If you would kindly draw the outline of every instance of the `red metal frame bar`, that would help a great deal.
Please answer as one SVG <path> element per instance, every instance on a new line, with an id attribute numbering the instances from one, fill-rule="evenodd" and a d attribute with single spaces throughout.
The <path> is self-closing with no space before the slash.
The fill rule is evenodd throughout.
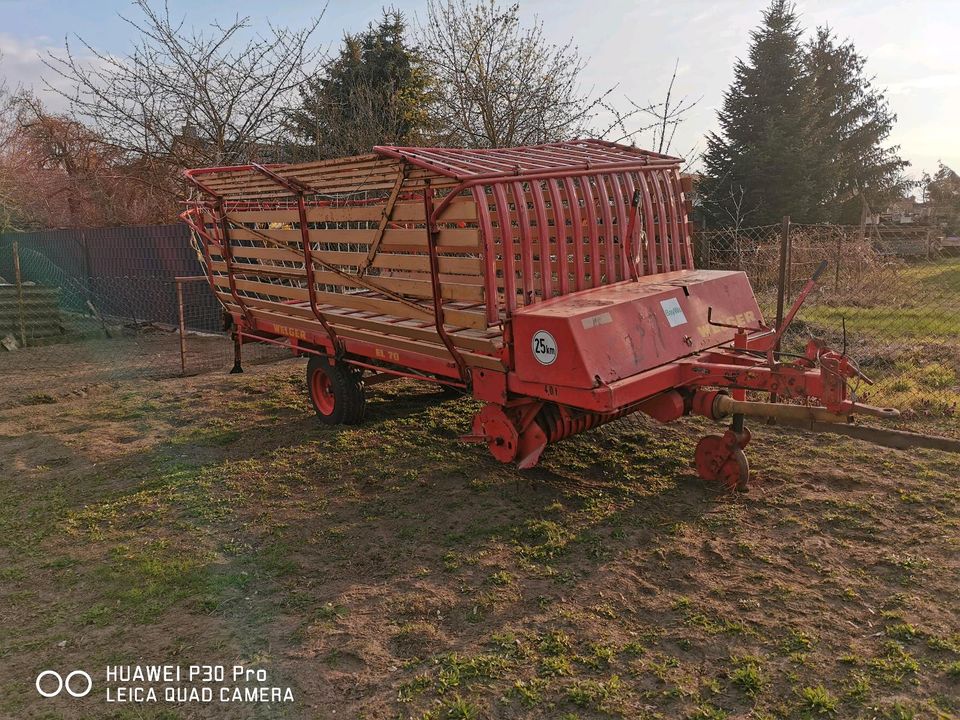
<path id="1" fill-rule="evenodd" d="M 382 373 L 385 373 L 397 377 L 408 378 L 417 380 L 433 382 L 458 389 L 467 390 L 467 386 L 461 382 L 457 382 L 435 377 L 429 377 L 419 374 L 373 364 L 361 361 L 354 358 L 347 357 L 342 361 L 347 364 Z"/>
<path id="2" fill-rule="evenodd" d="M 628 177 L 627 175 L 613 174 L 609 176 L 612 188 L 613 200 L 616 212 L 616 227 L 611 227 L 610 232 L 612 243 L 615 230 L 618 241 L 617 245 L 619 249 L 618 258 L 619 276 L 621 280 L 636 279 L 635 268 L 630 261 L 628 248 L 629 240 L 627 236 L 629 229 L 630 221 L 624 196 L 624 190 L 619 179 Z"/>
<path id="3" fill-rule="evenodd" d="M 249 320 L 250 316 L 249 309 L 243 301 L 237 289 L 235 276 L 233 270 L 233 259 L 230 234 L 229 233 L 229 224 L 221 198 L 216 205 L 215 215 L 219 215 L 220 248 L 227 270 L 227 278 L 231 296 L 240 308 L 245 319 Z"/>
<path id="4" fill-rule="evenodd" d="M 609 192 L 607 186 L 607 177 L 613 176 L 596 175 L 596 184 L 600 208 L 600 214 L 599 218 L 602 223 L 605 264 L 606 285 L 625 278 L 620 276 L 618 265 L 616 249 L 613 242 L 613 235 L 614 231 Z M 600 228 L 597 229 L 599 236 Z"/>
<path id="5" fill-rule="evenodd" d="M 509 184 L 512 192 L 520 237 L 519 241 L 521 248 L 521 276 L 524 305 L 529 304 L 535 301 L 536 291 L 535 274 L 533 264 L 533 250 L 532 239 L 529 233 L 530 222 L 525 193 L 521 182 L 514 182 Z M 513 227 L 512 220 L 509 230 L 509 247 L 513 253 Z M 531 185 L 531 193 L 535 207 L 542 205 L 542 201 L 538 203 Z M 541 251 L 541 264 L 543 260 L 543 255 Z"/>
<path id="6" fill-rule="evenodd" d="M 543 193 L 544 189 L 540 182 L 530 182 L 529 186 L 536 219 L 541 279 L 541 299 L 546 300 L 553 296 L 552 270 L 550 245 L 551 237 L 549 224 L 547 219 L 546 206 Z M 518 213 L 518 221 L 522 227 L 529 227 L 529 219 L 524 198 L 523 213 Z M 557 247 L 558 263 L 562 248 L 558 232 L 556 243 Z M 522 183 L 514 183 L 514 187 L 520 187 Z M 532 254 L 532 237 L 529 250 Z"/>
<path id="7" fill-rule="evenodd" d="M 563 212 L 563 202 L 561 198 L 559 185 L 557 179 L 546 180 L 550 196 L 552 216 L 554 221 L 554 233 L 556 238 L 558 271 L 558 282 L 560 290 L 560 295 L 566 295 L 569 291 L 569 273 L 566 224 L 565 220 L 566 216 Z M 547 297 L 552 297 L 552 293 Z"/>
<path id="8" fill-rule="evenodd" d="M 509 209 L 503 184 L 493 184 L 492 186 L 497 208 L 499 232 L 501 243 L 501 253 L 503 269 L 505 305 L 508 318 L 517 307 L 515 252 L 513 245 L 512 226 Z"/>
<path id="9" fill-rule="evenodd" d="M 633 189 L 633 184 L 631 180 L 630 184 L 633 194 L 630 205 L 631 210 L 626 231 L 625 237 L 622 238 L 622 242 L 629 255 L 629 265 L 631 272 L 631 279 L 636 280 L 642 275 L 642 270 L 640 266 L 641 256 L 635 240 L 636 236 L 636 222 L 639 209 L 641 191 L 638 189 Z"/>
<path id="10" fill-rule="evenodd" d="M 432 188 L 428 180 L 423 193 L 425 216 L 427 222 L 426 229 L 433 301 L 433 309 L 437 333 L 458 367 L 461 378 L 465 385 L 469 383 L 469 370 L 466 365 L 461 354 L 452 341 L 445 329 L 442 290 L 439 274 L 439 264 L 437 250 L 436 236 L 438 231 L 434 221 Z"/>
<path id="11" fill-rule="evenodd" d="M 640 172 L 635 175 L 641 189 L 643 206 L 643 217 L 645 221 L 645 249 L 646 253 L 645 270 L 646 275 L 656 274 L 658 270 L 656 247 L 656 237 L 655 220 L 652 199 L 648 183 L 644 173 Z"/>
<path id="12" fill-rule="evenodd" d="M 592 186 L 592 176 L 581 176 L 580 181 L 580 188 L 584 197 L 584 208 L 586 216 L 586 224 L 590 248 L 591 287 L 600 287 L 601 269 L 601 254 L 599 240 L 599 230 L 597 222 L 596 201 Z"/>
<path id="13" fill-rule="evenodd" d="M 304 192 L 312 189 L 296 181 L 281 177 L 266 167 L 253 163 L 251 167 L 295 195 L 297 199 L 297 208 L 300 228 L 309 303 L 313 313 L 329 337 L 335 356 L 340 357 L 343 352 L 342 345 L 336 333 L 319 308 L 316 293 L 315 270 L 307 217 Z"/>
<path id="14" fill-rule="evenodd" d="M 572 234 L 574 253 L 574 267 L 576 290 L 586 289 L 583 232 L 582 220 L 580 210 L 580 200 L 572 177 L 564 178 L 564 185 L 567 194 L 568 204 L 572 221 Z"/>
<path id="15" fill-rule="evenodd" d="M 682 237 L 689 239 L 684 244 L 684 254 L 687 268 L 693 269 L 694 265 L 692 244 L 689 240 L 690 234 L 689 225 L 689 221 L 687 213 L 686 199 L 679 171 L 675 170 L 669 173 L 673 184 L 673 193 L 670 194 L 676 197 L 681 206 L 677 208 L 678 220 L 682 225 Z"/>
<path id="16" fill-rule="evenodd" d="M 496 260 L 496 252 L 488 201 L 484 187 L 476 186 L 471 189 L 478 215 L 478 224 L 483 242 L 484 282 L 486 301 L 486 314 L 488 327 L 500 323 Z M 439 209 L 434 209 L 434 215 L 438 215 Z"/>

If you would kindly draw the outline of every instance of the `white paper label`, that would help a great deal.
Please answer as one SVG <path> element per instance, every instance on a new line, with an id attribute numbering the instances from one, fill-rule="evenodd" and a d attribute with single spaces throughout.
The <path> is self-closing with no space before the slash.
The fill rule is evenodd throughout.
<path id="1" fill-rule="evenodd" d="M 671 298 L 666 300 L 662 300 L 660 303 L 670 327 L 675 327 L 688 323 L 685 315 L 676 298 Z"/>
<path id="2" fill-rule="evenodd" d="M 584 329 L 589 329 L 606 324 L 612 323 L 612 317 L 610 313 L 605 312 L 598 315 L 583 318 L 581 322 Z"/>
<path id="3" fill-rule="evenodd" d="M 534 357 L 540 364 L 549 365 L 556 361 L 558 350 L 557 345 L 553 336 L 549 332 L 541 330 L 536 332 L 533 336 L 532 341 L 532 349 Z"/>

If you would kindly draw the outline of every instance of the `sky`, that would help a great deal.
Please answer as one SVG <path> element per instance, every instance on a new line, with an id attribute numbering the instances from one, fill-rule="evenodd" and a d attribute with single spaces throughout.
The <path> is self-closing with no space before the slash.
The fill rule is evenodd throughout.
<path id="1" fill-rule="evenodd" d="M 757 25 L 768 0 L 519 0 L 524 22 L 542 21 L 547 38 L 560 44 L 572 39 L 588 62 L 582 77 L 584 90 L 617 87 L 612 97 L 616 104 L 626 106 L 625 97 L 642 104 L 661 99 L 677 59 L 680 61 L 675 93 L 701 99 L 677 133 L 672 151 L 680 156 L 703 151 L 705 134 L 716 128 L 716 112 L 732 79 L 735 59 L 746 55 L 750 29 Z M 960 27 L 960 0 L 798 0 L 797 5 L 807 31 L 828 24 L 840 37 L 852 39 L 860 53 L 868 57 L 867 71 L 884 90 L 898 121 L 890 140 L 912 164 L 908 172 L 913 177 L 936 170 L 938 160 L 960 171 L 960 56 L 955 45 Z M 66 36 L 79 35 L 99 50 L 120 55 L 130 48 L 133 32 L 118 15 L 137 16 L 128 0 L 0 0 L 0 79 L 5 75 L 9 86 L 34 88 L 53 108 L 62 108 L 60 97 L 43 90 L 43 77 L 49 74 L 39 57 L 62 48 Z M 323 48 L 335 49 L 344 32 L 362 30 L 386 3 L 405 12 L 411 20 L 422 17 L 426 0 L 330 0 L 328 5 L 312 0 L 168 0 L 172 13 L 197 26 L 216 20 L 248 15 L 255 27 L 265 28 L 268 23 L 296 27 L 323 13 L 316 40 Z"/>

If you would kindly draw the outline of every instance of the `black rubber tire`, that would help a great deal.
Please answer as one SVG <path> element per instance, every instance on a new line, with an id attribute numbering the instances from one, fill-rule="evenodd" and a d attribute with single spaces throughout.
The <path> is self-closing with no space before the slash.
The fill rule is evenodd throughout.
<path id="1" fill-rule="evenodd" d="M 331 364 L 327 357 L 319 356 L 311 356 L 307 364 L 306 381 L 308 394 L 319 420 L 326 424 L 357 424 L 362 421 L 365 411 L 365 396 L 361 374 L 351 367 L 344 364 Z M 327 377 L 329 390 L 333 397 L 333 408 L 327 412 L 319 405 L 313 391 L 313 379 L 315 373 L 322 373 Z"/>

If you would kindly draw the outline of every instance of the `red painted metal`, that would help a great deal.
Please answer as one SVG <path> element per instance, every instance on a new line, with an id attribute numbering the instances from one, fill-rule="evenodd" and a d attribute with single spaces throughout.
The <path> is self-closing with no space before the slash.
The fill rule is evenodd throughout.
<path id="1" fill-rule="evenodd" d="M 738 433 L 731 429 L 725 432 L 723 436 L 715 435 L 707 435 L 698 442 L 695 451 L 695 463 L 700 477 L 706 480 L 718 483 L 728 490 L 745 489 L 749 478 L 749 465 L 743 449 L 750 440 L 749 430 Z"/>
<path id="2" fill-rule="evenodd" d="M 430 326 L 421 313 L 430 309 L 440 344 L 416 353 L 416 340 L 393 345 L 337 333 L 330 323 L 349 321 L 319 301 L 314 265 L 343 274 L 319 258 L 326 240 L 317 240 L 308 217 L 313 208 L 382 206 L 385 198 L 321 194 L 296 178 L 296 166 L 246 166 L 189 170 L 186 175 L 201 195 L 182 216 L 195 232 L 212 283 L 211 255 L 223 257 L 230 292 L 219 293 L 234 309 L 238 338 L 290 345 L 298 353 L 327 355 L 383 379 L 389 376 L 426 379 L 466 389 L 486 404 L 474 420 L 470 440 L 485 442 L 496 458 L 528 467 L 536 463 L 548 444 L 637 411 L 667 423 L 689 413 L 712 416 L 717 393 L 728 392 L 736 399 L 753 389 L 797 400 L 820 399 L 830 412 L 847 416 L 858 408 L 847 396 L 847 379 L 859 376 L 857 366 L 844 356 L 812 342 L 803 358 L 785 359 L 773 350 L 784 328 L 767 329 L 744 273 L 695 270 L 679 159 L 602 141 L 583 140 L 519 148 L 475 149 L 375 147 L 381 158 L 395 158 L 415 169 L 398 184 L 393 195 L 409 205 L 422 203 L 425 222 L 394 221 L 386 227 L 425 232 L 432 305 L 394 293 L 385 297 L 420 311 L 418 330 Z M 300 314 L 281 321 L 283 305 L 304 305 L 299 300 L 265 300 L 266 312 L 236 283 L 236 273 L 269 275 L 276 265 L 235 264 L 227 212 L 284 210 L 297 212 L 307 302 L 316 323 Z M 456 344 L 448 316 L 440 264 L 452 250 L 438 239 L 452 225 L 443 217 L 452 204 L 473 201 L 476 219 L 455 226 L 477 229 L 482 272 L 474 287 L 483 287 L 483 314 L 489 329 L 502 334 L 502 343 L 480 363 Z M 737 415 L 728 433 L 703 439 L 695 457 L 702 476 L 726 485 L 742 485 L 748 473 L 743 448 L 751 438 Z M 273 180 L 279 191 L 265 190 L 263 181 L 245 193 L 242 182 L 223 179 L 253 172 Z M 252 224 L 247 233 L 263 233 Z M 324 390 L 310 385 L 315 397 Z"/>
<path id="3" fill-rule="evenodd" d="M 557 245 L 558 275 L 559 295 L 566 295 L 569 291 L 569 257 L 566 248 L 566 218 L 562 211 L 563 207 L 558 181 L 554 179 L 546 180 L 551 204 L 551 214 L 553 218 L 554 238 Z M 550 292 L 545 294 L 545 298 L 553 297 L 551 285 Z M 543 226 L 547 227 L 547 220 L 543 217 Z M 538 214 L 538 225 L 542 222 Z"/>
<path id="4" fill-rule="evenodd" d="M 460 379 L 466 384 L 469 380 L 469 372 L 460 352 L 456 347 L 446 331 L 439 271 L 436 240 L 437 230 L 433 210 L 433 190 L 428 183 L 423 193 L 424 216 L 427 220 L 426 230 L 435 326 L 439 337 L 457 365 Z"/>
<path id="5" fill-rule="evenodd" d="M 319 369 L 312 373 L 310 385 L 311 394 L 318 410 L 324 415 L 331 415 L 335 407 L 335 398 L 333 392 L 332 383 L 329 376 L 324 372 Z"/>
<path id="6" fill-rule="evenodd" d="M 745 276 L 739 272 L 682 270 L 599 287 L 518 310 L 513 317 L 515 375 L 522 381 L 537 381 L 563 387 L 590 388 L 624 379 L 733 339 L 735 330 L 708 325 L 707 314 L 711 307 L 715 316 L 752 322 L 760 317 L 760 312 Z M 534 342 L 543 333 L 549 334 L 557 351 L 548 364 L 535 353 Z"/>

